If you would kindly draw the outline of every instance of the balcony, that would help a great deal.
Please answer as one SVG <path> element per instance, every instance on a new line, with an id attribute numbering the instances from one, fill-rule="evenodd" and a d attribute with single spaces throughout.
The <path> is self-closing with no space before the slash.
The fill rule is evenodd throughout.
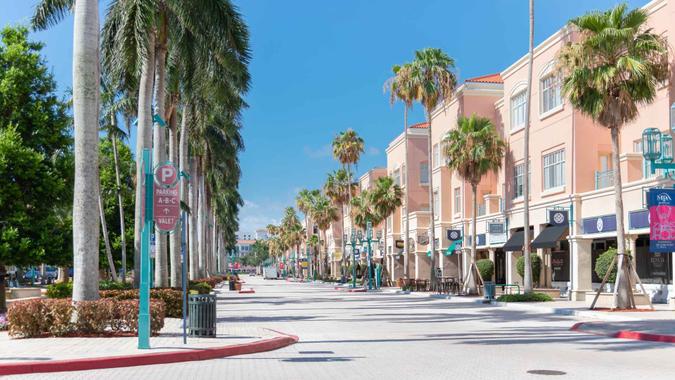
<path id="1" fill-rule="evenodd" d="M 601 189 L 613 186 L 614 184 L 614 173 L 612 169 L 604 171 L 595 171 L 595 189 Z"/>

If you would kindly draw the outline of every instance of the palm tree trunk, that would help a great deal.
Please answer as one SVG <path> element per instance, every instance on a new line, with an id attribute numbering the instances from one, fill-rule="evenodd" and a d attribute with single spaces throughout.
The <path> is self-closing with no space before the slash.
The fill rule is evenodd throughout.
<path id="1" fill-rule="evenodd" d="M 6 267 L 4 263 L 0 262 L 0 314 L 4 314 L 7 310 L 6 297 L 6 278 L 7 274 L 6 271 Z"/>
<path id="2" fill-rule="evenodd" d="M 203 163 L 200 158 L 200 164 L 198 168 L 198 178 L 199 194 L 197 214 L 198 216 L 198 228 L 197 232 L 198 252 L 199 265 L 198 274 L 199 277 L 203 277 L 206 269 L 206 222 L 206 214 L 205 205 L 206 207 L 205 197 Z"/>
<path id="3" fill-rule="evenodd" d="M 622 197 L 622 181 L 620 167 L 620 158 L 619 131 L 617 127 L 611 128 L 613 172 L 614 178 L 615 202 L 617 241 L 617 273 L 613 298 L 613 307 L 622 309 L 627 308 L 633 308 L 632 299 L 632 289 L 630 285 L 631 274 L 628 270 L 628 261 L 625 256 L 626 251 L 625 244 L 624 219 L 624 213 Z"/>
<path id="4" fill-rule="evenodd" d="M 155 109 L 155 113 L 161 117 L 165 117 L 165 104 L 166 54 L 167 50 L 166 43 L 166 30 L 160 30 L 159 38 L 156 55 L 156 71 L 154 100 L 156 105 Z M 157 227 L 155 230 L 156 237 L 155 258 L 155 286 L 164 287 L 168 287 L 168 271 L 167 234 L 162 232 Z M 166 161 L 165 130 L 159 123 L 155 123 L 153 133 L 153 160 L 155 165 Z"/>
<path id="5" fill-rule="evenodd" d="M 189 168 L 188 157 L 188 133 L 187 128 L 189 117 L 189 103 L 186 103 L 183 108 L 180 130 L 179 165 L 179 170 L 193 176 L 194 172 Z M 180 185 L 180 196 L 181 202 L 185 205 L 191 205 L 188 199 L 188 187 L 189 181 L 185 178 L 181 178 Z M 182 275 L 179 275 L 175 284 L 172 280 L 172 285 L 176 287 L 182 287 Z"/>
<path id="6" fill-rule="evenodd" d="M 212 217 L 213 225 L 211 229 L 212 237 L 212 252 L 210 256 L 211 260 L 210 273 L 212 275 L 217 273 L 217 257 L 218 251 L 217 232 L 217 228 L 216 213 L 214 209 L 212 212 Z"/>
<path id="7" fill-rule="evenodd" d="M 477 238 L 476 224 L 477 218 L 477 185 L 471 183 L 472 191 L 472 211 L 471 230 L 472 238 L 470 256 L 470 262 L 469 269 L 467 272 L 467 277 L 466 286 L 469 294 L 477 294 L 477 279 L 475 267 L 476 248 Z"/>
<path id="8" fill-rule="evenodd" d="M 534 40 L 534 0 L 530 0 L 529 5 L 530 34 L 529 39 L 528 70 L 525 123 L 524 132 L 524 162 L 523 185 L 523 211 L 524 233 L 523 248 L 524 270 L 524 292 L 528 293 L 532 292 L 532 272 L 530 255 L 529 200 L 529 143 L 532 83 L 532 73 Z"/>
<path id="9" fill-rule="evenodd" d="M 188 194 L 190 210 L 189 221 L 189 266 L 190 268 L 189 279 L 192 280 L 199 278 L 199 258 L 198 254 L 199 250 L 198 245 L 198 236 L 199 224 L 198 220 L 199 184 L 199 179 L 198 175 L 199 169 L 199 161 L 197 157 L 192 157 L 190 164 L 191 181 L 189 183 L 189 194 Z"/>
<path id="10" fill-rule="evenodd" d="M 94 300 L 98 298 L 99 264 L 99 216 L 97 212 L 98 205 L 99 185 L 98 153 L 99 97 L 100 78 L 99 69 L 99 17 L 97 0 L 77 0 L 74 6 L 73 59 L 73 106 L 75 170 L 73 212 L 73 247 L 74 269 L 73 301 Z"/>
<path id="11" fill-rule="evenodd" d="M 347 260 L 346 247 L 348 237 L 346 233 L 344 219 L 344 208 L 343 204 L 340 204 L 340 211 L 341 229 L 342 236 L 339 237 L 342 243 L 342 256 L 340 272 L 344 277 L 347 273 L 345 273 L 348 262 Z"/>
<path id="12" fill-rule="evenodd" d="M 99 190 L 98 202 L 98 206 L 101 224 L 101 228 L 103 236 L 106 254 L 107 259 L 111 273 L 113 281 L 118 281 L 117 275 L 115 267 L 111 248 L 105 216 L 103 199 Z"/>
<path id="13" fill-rule="evenodd" d="M 152 149 L 152 92 L 154 80 L 154 34 L 150 33 L 148 40 L 148 46 L 145 59 L 143 60 L 142 65 L 139 86 L 137 130 L 136 157 L 136 182 L 134 226 L 134 286 L 138 287 L 140 279 L 140 265 L 141 235 L 143 224 L 142 216 L 144 211 L 142 208 L 144 201 L 143 164 L 141 157 L 144 149 Z"/>
<path id="14" fill-rule="evenodd" d="M 117 145 L 117 138 L 113 136 L 111 140 L 112 140 L 113 155 L 115 168 L 116 182 L 116 190 L 118 201 L 120 224 L 121 255 L 121 281 L 126 283 L 126 262 L 127 258 L 126 253 L 126 241 L 124 211 L 123 199 L 121 189 L 121 183 L 118 152 Z"/>
<path id="15" fill-rule="evenodd" d="M 434 289 L 437 282 L 435 270 L 436 257 L 435 240 L 435 232 L 434 223 L 435 219 L 434 210 L 433 189 L 432 166 L 431 162 L 432 154 L 432 148 L 431 133 L 429 133 L 428 144 L 428 155 L 429 159 L 428 168 L 428 187 L 430 215 L 429 226 L 429 245 L 431 254 L 430 271 L 430 285 L 431 289 Z M 430 110 L 427 110 L 426 114 L 430 132 L 431 129 L 431 121 Z"/>
<path id="16" fill-rule="evenodd" d="M 409 181 L 408 172 L 409 174 L 408 159 L 408 108 L 406 105 L 404 108 L 404 159 L 405 173 L 403 173 L 405 180 L 403 199 L 403 206 L 405 210 L 405 220 L 404 251 L 404 262 L 403 275 L 405 279 L 409 279 L 409 261 L 410 255 L 409 232 L 409 220 L 408 197 Z"/>
<path id="17" fill-rule="evenodd" d="M 175 231 L 170 236 L 170 285 L 175 288 L 181 287 L 181 244 L 182 242 L 181 223 L 179 222 Z M 177 164 L 179 159 L 178 154 L 178 136 L 177 113 L 175 106 L 171 108 L 171 114 L 169 120 L 169 155 L 171 162 L 175 165 Z M 177 186 L 182 186 L 182 181 Z"/>

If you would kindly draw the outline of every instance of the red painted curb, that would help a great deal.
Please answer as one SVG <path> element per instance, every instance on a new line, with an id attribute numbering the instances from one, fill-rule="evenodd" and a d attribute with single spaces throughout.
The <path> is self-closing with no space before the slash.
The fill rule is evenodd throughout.
<path id="1" fill-rule="evenodd" d="M 58 360 L 46 362 L 32 362 L 5 364 L 0 364 L 0 376 L 7 375 L 88 370 L 172 363 L 203 360 L 255 353 L 270 351 L 285 347 L 298 342 L 299 337 L 281 333 L 283 336 L 258 341 L 251 343 L 232 345 L 223 347 L 152 353 L 145 354 L 64 360 Z"/>
<path id="2" fill-rule="evenodd" d="M 249 289 L 245 290 L 241 290 L 240 289 L 239 294 L 248 294 L 255 293 L 255 290 L 253 289 Z"/>
<path id="3" fill-rule="evenodd" d="M 675 336 L 669 335 L 645 333 L 628 330 L 622 330 L 612 333 L 605 334 L 592 331 L 586 331 L 580 328 L 587 323 L 583 322 L 580 322 L 573 325 L 570 329 L 571 331 L 609 337 L 634 340 L 658 342 L 665 343 L 675 343 Z"/>
<path id="4" fill-rule="evenodd" d="M 359 292 L 357 293 L 363 292 L 365 292 L 368 291 L 364 288 L 358 288 L 356 289 L 350 289 L 347 291 L 353 293 L 355 292 Z"/>

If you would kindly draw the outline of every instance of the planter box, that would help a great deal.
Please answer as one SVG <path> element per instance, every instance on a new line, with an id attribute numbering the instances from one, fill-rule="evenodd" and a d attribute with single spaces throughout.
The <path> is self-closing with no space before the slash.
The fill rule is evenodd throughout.
<path id="1" fill-rule="evenodd" d="M 30 298 L 41 297 L 42 293 L 41 288 L 10 288 L 6 293 L 6 299 L 15 299 Z"/>
<path id="2" fill-rule="evenodd" d="M 555 299 L 556 298 L 560 298 L 560 289 L 554 288 L 536 288 L 532 290 L 538 293 L 542 293 L 546 294 Z"/>
<path id="3" fill-rule="evenodd" d="M 600 296 L 599 296 L 595 306 L 597 308 L 611 308 L 613 301 L 613 293 L 600 293 Z M 636 306 L 649 306 L 649 301 L 648 296 L 643 294 L 634 293 L 634 297 Z M 596 292 L 586 292 L 585 297 L 586 306 L 590 307 L 595 297 Z"/>

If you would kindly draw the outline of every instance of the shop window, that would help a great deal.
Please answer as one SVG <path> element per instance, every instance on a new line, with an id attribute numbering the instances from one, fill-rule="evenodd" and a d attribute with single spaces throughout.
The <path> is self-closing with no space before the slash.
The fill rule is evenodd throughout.
<path id="1" fill-rule="evenodd" d="M 636 241 L 636 251 L 635 256 L 636 270 L 642 282 L 646 284 L 664 284 L 662 285 L 672 284 L 672 261 L 671 253 L 649 253 L 649 239 L 648 235 L 641 235 Z"/>

